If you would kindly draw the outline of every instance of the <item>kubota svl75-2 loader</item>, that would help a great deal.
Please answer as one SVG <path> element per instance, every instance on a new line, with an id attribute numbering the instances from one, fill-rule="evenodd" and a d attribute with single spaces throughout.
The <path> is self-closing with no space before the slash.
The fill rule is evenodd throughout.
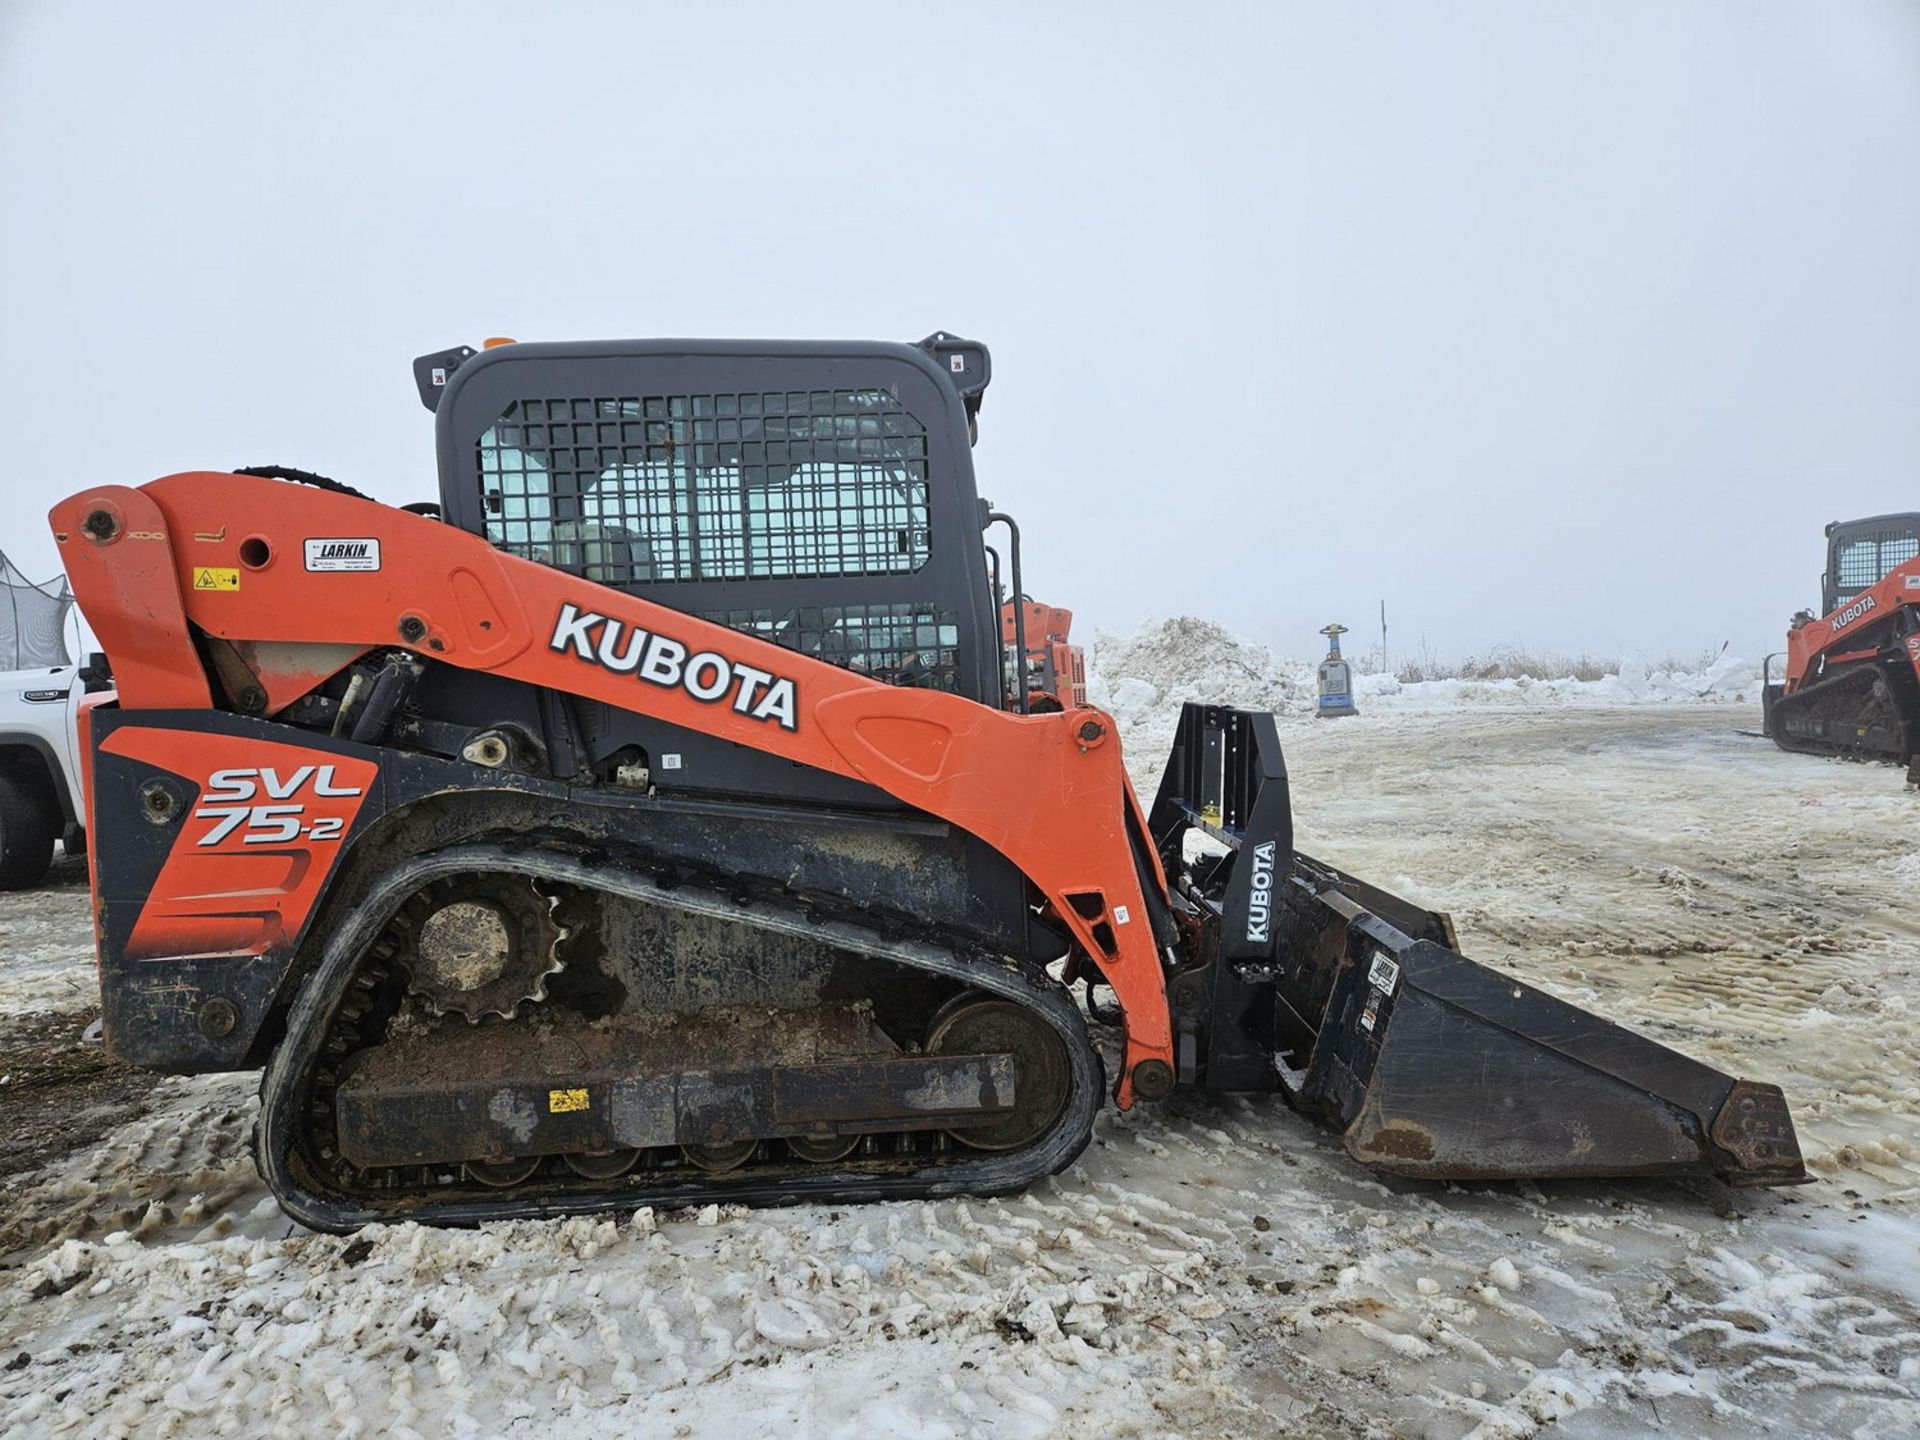
<path id="1" fill-rule="evenodd" d="M 1822 616 L 1800 611 L 1790 623 L 1782 680 L 1774 683 L 1770 656 L 1763 697 L 1766 733 L 1786 750 L 1909 765 L 1909 779 L 1920 784 L 1920 513 L 1908 512 L 1828 524 L 1828 562 L 1821 581 Z"/>
<path id="2" fill-rule="evenodd" d="M 1411 1177 L 1716 1175 L 1751 1184 L 1804 1178 L 1779 1089 L 1729 1077 L 1461 957 L 1447 921 L 1297 853 L 1273 717 L 1189 704 L 1151 809 L 1132 795 L 1110 717 L 1079 704 L 1033 714 L 1025 655 L 1007 659 L 969 447 L 989 371 L 985 347 L 941 333 L 918 345 L 660 341 L 459 348 L 417 363 L 422 398 L 437 412 L 440 504 L 397 509 L 302 472 L 198 473 L 80 491 L 50 517 L 82 606 L 115 666 L 117 698 L 88 712 L 93 883 L 107 1044 L 127 1061 L 175 1072 L 264 1067 L 257 1162 L 287 1211 L 323 1229 L 398 1218 L 454 1223 L 649 1203 L 840 1201 L 1017 1189 L 1080 1153 L 1106 1093 L 1121 1107 L 1196 1090 L 1274 1092 L 1336 1127 L 1359 1162 Z"/>

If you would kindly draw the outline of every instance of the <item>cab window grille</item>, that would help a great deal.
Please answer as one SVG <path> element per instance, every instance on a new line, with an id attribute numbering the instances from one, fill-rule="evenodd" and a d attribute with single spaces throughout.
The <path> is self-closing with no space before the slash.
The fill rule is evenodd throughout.
<path id="1" fill-rule="evenodd" d="M 509 551 L 611 586 L 713 580 L 884 575 L 917 571 L 931 555 L 926 431 L 887 391 L 817 390 L 770 393 L 516 401 L 480 438 L 476 452 L 489 538 Z"/>
<path id="2" fill-rule="evenodd" d="M 1893 570 L 1920 555 L 1920 536 L 1898 532 L 1872 532 L 1842 541 L 1838 559 L 1838 586 L 1843 591 L 1854 591 L 1867 588 L 1877 583 Z"/>
<path id="3" fill-rule="evenodd" d="M 895 603 L 783 609 L 735 609 L 707 612 L 701 617 L 890 684 L 954 690 L 958 687 L 957 667 L 959 635 L 957 614 L 928 604 Z"/>

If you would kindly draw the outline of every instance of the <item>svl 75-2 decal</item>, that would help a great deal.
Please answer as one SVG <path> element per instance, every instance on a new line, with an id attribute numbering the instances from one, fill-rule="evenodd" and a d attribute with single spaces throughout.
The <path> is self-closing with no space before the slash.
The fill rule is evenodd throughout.
<path id="1" fill-rule="evenodd" d="M 195 842 L 200 846 L 215 846 L 239 829 L 244 829 L 242 844 L 284 844 L 304 838 L 310 841 L 338 840 L 347 821 L 339 815 L 319 816 L 308 822 L 303 792 L 317 799 L 361 796 L 362 788 L 336 784 L 336 766 L 305 764 L 283 778 L 274 767 L 217 769 L 210 775 L 203 802 L 194 812 L 195 819 L 213 819 L 216 823 Z M 249 803 L 257 800 L 263 792 L 268 803 Z"/>

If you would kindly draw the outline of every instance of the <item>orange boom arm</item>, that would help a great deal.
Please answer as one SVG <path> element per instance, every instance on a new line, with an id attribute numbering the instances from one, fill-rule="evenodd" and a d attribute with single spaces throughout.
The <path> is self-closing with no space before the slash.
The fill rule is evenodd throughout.
<path id="1" fill-rule="evenodd" d="M 57 505 L 49 516 L 78 599 L 115 666 L 120 705 L 130 709 L 207 709 L 215 702 L 193 629 L 236 646 L 260 685 L 251 708 L 273 713 L 373 647 L 401 647 L 442 663 L 488 672 L 634 711 L 866 783 L 969 832 L 1007 856 L 1038 889 L 1113 987 L 1125 1016 L 1127 1048 L 1115 1098 L 1126 1107 L 1136 1086 L 1160 1094 L 1172 1080 L 1171 1032 L 1161 961 L 1128 823 L 1146 833 L 1109 716 L 1094 710 L 1014 716 L 941 691 L 894 687 L 693 616 L 496 550 L 479 536 L 365 499 L 226 473 L 179 473 L 138 488 L 92 487 Z M 348 536 L 377 545 L 378 569 L 310 572 L 305 564 L 308 545 Z M 1145 881 L 1164 894 L 1164 879 L 1151 859 Z"/>

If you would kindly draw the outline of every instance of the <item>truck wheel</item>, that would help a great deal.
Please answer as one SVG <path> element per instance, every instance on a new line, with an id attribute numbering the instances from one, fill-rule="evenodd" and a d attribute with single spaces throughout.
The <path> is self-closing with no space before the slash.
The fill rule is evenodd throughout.
<path id="1" fill-rule="evenodd" d="M 45 879 L 52 862 L 54 840 L 60 827 L 55 805 L 44 784 L 38 784 L 15 773 L 0 771 L 0 891 L 33 887 Z"/>

